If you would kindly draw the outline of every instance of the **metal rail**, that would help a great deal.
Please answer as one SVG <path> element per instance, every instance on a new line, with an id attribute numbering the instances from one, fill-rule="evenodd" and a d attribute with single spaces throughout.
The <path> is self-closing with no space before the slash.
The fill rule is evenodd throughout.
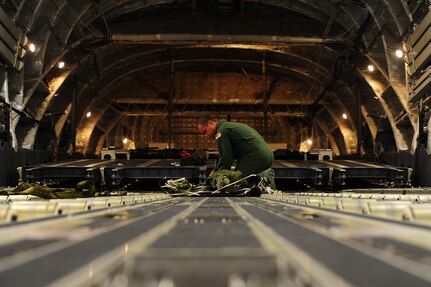
<path id="1" fill-rule="evenodd" d="M 276 196 L 271 199 L 259 198 L 153 198 L 147 201 L 128 201 L 132 204 L 113 204 L 95 209 L 26 220 L 0 225 L 0 286 L 214 286 L 429 286 L 431 282 L 431 221 L 418 223 L 378 217 L 305 204 L 313 196 L 295 195 L 303 204 L 281 201 L 283 196 Z M 38 205 L 41 201 L 29 202 Z"/>
<path id="2" fill-rule="evenodd" d="M 139 180 L 169 178 L 187 178 L 204 182 L 214 166 L 214 161 L 210 160 L 207 166 L 179 166 L 179 159 L 157 159 L 107 160 L 84 159 L 60 162 L 56 162 L 22 168 L 22 181 L 43 181 L 49 179 L 59 180 L 64 179 L 87 179 L 116 185 L 120 185 L 123 180 Z M 314 160 L 276 160 L 273 165 L 276 179 L 284 179 L 311 180 L 314 185 L 344 186 L 348 180 L 384 180 L 392 182 L 397 186 L 404 185 L 410 186 L 411 169 L 361 161 L 345 160 L 320 161 Z"/>

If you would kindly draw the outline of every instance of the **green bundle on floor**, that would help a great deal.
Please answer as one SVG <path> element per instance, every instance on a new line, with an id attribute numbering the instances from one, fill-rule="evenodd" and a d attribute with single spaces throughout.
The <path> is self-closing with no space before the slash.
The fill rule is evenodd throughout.
<path id="1" fill-rule="evenodd" d="M 53 188 L 49 187 L 36 183 L 32 183 L 22 182 L 14 189 L 10 191 L 7 191 L 5 195 L 31 195 L 39 197 L 45 199 L 58 199 L 75 198 L 92 197 L 98 195 L 95 185 L 90 180 L 86 180 L 78 183 L 74 189 L 60 188 Z"/>
<path id="2" fill-rule="evenodd" d="M 257 175 L 252 175 L 242 178 L 240 171 L 220 170 L 210 176 L 207 181 L 207 185 L 197 185 L 191 184 L 188 180 L 184 178 L 167 180 L 166 178 L 159 183 L 163 191 L 173 196 L 259 196 L 262 194 L 277 192 L 271 188 L 271 181 L 264 177 Z"/>

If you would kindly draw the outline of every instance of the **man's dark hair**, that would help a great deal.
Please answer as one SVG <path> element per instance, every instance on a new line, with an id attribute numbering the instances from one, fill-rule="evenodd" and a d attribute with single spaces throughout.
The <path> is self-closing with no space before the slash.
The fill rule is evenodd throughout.
<path id="1" fill-rule="evenodd" d="M 216 119 L 212 116 L 202 116 L 198 118 L 196 123 L 197 127 L 199 125 L 207 126 L 208 125 L 208 121 L 217 121 L 217 119 Z"/>

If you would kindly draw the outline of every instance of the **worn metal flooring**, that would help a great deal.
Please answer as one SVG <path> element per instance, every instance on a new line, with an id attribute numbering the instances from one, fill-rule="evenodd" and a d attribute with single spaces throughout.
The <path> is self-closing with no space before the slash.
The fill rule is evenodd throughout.
<path id="1" fill-rule="evenodd" d="M 296 194 L 268 195 L 259 198 L 218 197 L 204 198 L 171 198 L 162 194 L 133 195 L 117 198 L 41 201 L 34 198 L 7 198 L 1 206 L 9 206 L 0 228 L 0 286 L 188 286 L 233 286 L 431 286 L 431 209 L 417 207 L 429 205 L 430 195 L 418 194 L 377 196 L 351 193 L 337 194 Z M 77 202 L 86 202 L 77 207 Z"/>

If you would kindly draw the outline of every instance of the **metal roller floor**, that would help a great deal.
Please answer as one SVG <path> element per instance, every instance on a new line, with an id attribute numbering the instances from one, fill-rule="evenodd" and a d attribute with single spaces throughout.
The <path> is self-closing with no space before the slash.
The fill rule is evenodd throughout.
<path id="1" fill-rule="evenodd" d="M 379 209 L 370 205 L 370 198 L 350 195 L 340 196 L 336 194 L 301 194 L 269 195 L 259 198 L 219 197 L 203 198 L 172 198 L 159 194 L 150 194 L 103 199 L 85 199 L 85 204 L 75 204 L 83 201 L 41 201 L 27 198 L 27 208 L 20 207 L 21 200 L 14 198 L 7 199 L 9 208 L 0 227 L 0 286 L 173 286 L 181 287 L 208 286 L 368 286 L 431 286 L 431 217 L 425 207 L 419 212 L 417 206 L 428 206 L 428 199 L 423 195 L 398 195 L 392 198 L 373 198 L 388 207 Z M 405 202 L 405 212 L 398 207 Z"/>

